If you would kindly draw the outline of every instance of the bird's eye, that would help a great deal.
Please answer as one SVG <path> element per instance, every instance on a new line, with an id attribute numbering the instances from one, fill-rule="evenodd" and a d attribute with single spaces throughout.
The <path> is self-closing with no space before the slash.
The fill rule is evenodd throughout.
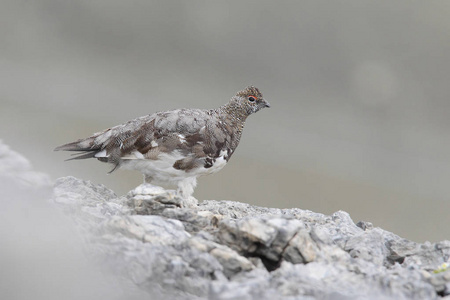
<path id="1" fill-rule="evenodd" d="M 256 100 L 257 99 L 253 96 L 249 96 L 248 99 L 250 102 L 255 102 Z"/>

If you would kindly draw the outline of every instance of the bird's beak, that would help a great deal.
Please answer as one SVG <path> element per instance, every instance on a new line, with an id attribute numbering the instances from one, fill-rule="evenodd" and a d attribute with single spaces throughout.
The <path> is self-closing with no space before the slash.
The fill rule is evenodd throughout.
<path id="1" fill-rule="evenodd" d="M 261 100 L 255 108 L 254 112 L 256 112 L 262 109 L 268 107 L 266 108 L 270 107 L 270 105 L 266 100 L 262 99 Z"/>

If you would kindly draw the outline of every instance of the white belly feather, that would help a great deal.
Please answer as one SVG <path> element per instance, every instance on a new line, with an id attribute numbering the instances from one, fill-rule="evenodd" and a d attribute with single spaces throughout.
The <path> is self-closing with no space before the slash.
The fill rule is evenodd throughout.
<path id="1" fill-rule="evenodd" d="M 221 151 L 219 156 L 210 168 L 204 168 L 203 166 L 187 171 L 177 169 L 173 167 L 176 161 L 177 161 L 186 157 L 182 155 L 177 151 L 175 151 L 169 154 L 165 153 L 160 153 L 156 159 L 145 159 L 143 155 L 136 151 L 127 156 L 122 158 L 121 169 L 136 170 L 153 178 L 156 183 L 177 183 L 182 180 L 191 177 L 196 177 L 204 175 L 216 173 L 224 167 L 227 162 L 224 158 L 227 152 L 225 151 Z"/>

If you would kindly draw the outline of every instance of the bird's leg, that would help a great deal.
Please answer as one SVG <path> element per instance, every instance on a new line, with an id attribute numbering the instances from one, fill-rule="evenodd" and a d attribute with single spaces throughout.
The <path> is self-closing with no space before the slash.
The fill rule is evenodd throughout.
<path id="1" fill-rule="evenodd" d="M 188 197 L 192 196 L 192 195 L 197 184 L 197 181 L 195 177 L 188 177 L 178 182 L 178 189 L 177 191 L 178 195 L 184 198 L 188 198 Z"/>
<path id="2" fill-rule="evenodd" d="M 182 206 L 187 207 L 193 207 L 197 206 L 198 201 L 192 195 L 197 184 L 197 180 L 196 177 L 189 177 L 179 182 L 178 185 L 177 193 L 179 197 L 183 199 L 183 201 Z"/>

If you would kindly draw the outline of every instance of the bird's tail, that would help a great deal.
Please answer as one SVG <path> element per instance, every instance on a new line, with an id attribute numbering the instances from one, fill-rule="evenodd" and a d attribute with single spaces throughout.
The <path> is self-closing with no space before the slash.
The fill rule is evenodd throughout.
<path id="1" fill-rule="evenodd" d="M 68 143 L 55 148 L 54 151 L 75 151 L 80 152 L 72 155 L 76 157 L 74 157 L 66 160 L 94 158 L 96 154 L 101 150 L 101 146 L 95 144 L 95 136 L 85 139 L 81 139 L 74 142 Z"/>

